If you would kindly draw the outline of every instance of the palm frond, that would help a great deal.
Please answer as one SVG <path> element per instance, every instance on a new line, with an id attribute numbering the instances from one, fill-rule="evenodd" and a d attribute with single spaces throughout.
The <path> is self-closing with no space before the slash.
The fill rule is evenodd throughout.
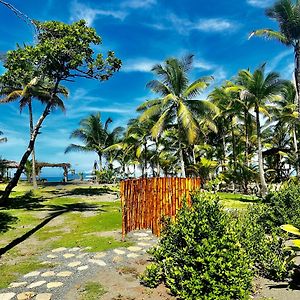
<path id="1" fill-rule="evenodd" d="M 270 40 L 271 39 L 277 40 L 282 43 L 286 45 L 291 45 L 291 41 L 284 35 L 280 32 L 270 29 L 261 29 L 253 31 L 249 36 L 249 39 L 253 37 L 254 36 L 260 36 Z"/>

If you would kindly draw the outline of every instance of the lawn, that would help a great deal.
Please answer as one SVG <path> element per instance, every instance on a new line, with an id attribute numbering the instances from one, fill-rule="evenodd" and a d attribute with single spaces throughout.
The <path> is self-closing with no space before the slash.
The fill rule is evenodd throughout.
<path id="1" fill-rule="evenodd" d="M 89 247 L 89 251 L 103 251 L 122 246 L 130 246 L 129 242 L 123 242 L 106 232 L 121 230 L 121 213 L 120 202 L 116 201 L 116 196 L 110 197 L 109 201 L 102 201 L 106 194 L 111 195 L 116 193 L 116 188 L 80 186 L 71 185 L 61 186 L 43 186 L 36 192 L 31 192 L 29 184 L 21 183 L 14 191 L 8 207 L 0 207 L 0 253 L 1 257 L 0 264 L 0 288 L 6 287 L 9 283 L 21 275 L 42 267 L 38 259 L 41 254 L 57 247 Z M 0 190 L 4 188 L 4 185 L 0 185 Z M 102 199 L 96 199 L 101 195 Z"/>

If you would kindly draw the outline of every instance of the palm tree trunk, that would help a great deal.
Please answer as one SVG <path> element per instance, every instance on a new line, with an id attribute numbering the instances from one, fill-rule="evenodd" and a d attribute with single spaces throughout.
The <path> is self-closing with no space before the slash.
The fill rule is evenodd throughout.
<path id="1" fill-rule="evenodd" d="M 144 145 L 144 171 L 145 169 L 144 173 L 144 177 L 148 178 L 146 177 L 148 176 L 147 171 L 147 142 L 145 142 Z"/>
<path id="2" fill-rule="evenodd" d="M 294 48 L 295 66 L 294 75 L 295 79 L 296 91 L 297 93 L 296 98 L 299 117 L 300 119 L 300 44 L 299 44 L 300 42 L 298 41 L 295 46 Z"/>
<path id="3" fill-rule="evenodd" d="M 102 153 L 100 152 L 98 152 L 99 162 L 99 171 L 101 172 L 103 168 L 102 157 Z"/>
<path id="4" fill-rule="evenodd" d="M 184 179 L 186 177 L 185 168 L 184 157 L 183 153 L 183 149 L 180 140 L 179 142 L 179 151 L 180 159 L 181 171 L 181 175 Z"/>
<path id="5" fill-rule="evenodd" d="M 2 203 L 6 203 L 12 190 L 17 184 L 24 169 L 26 163 L 29 157 L 32 152 L 37 135 L 42 124 L 46 117 L 49 115 L 51 106 L 51 100 L 47 105 L 44 111 L 38 120 L 31 135 L 31 137 L 26 151 L 23 155 L 21 159 L 18 167 L 15 173 L 13 178 L 10 181 L 6 187 L 2 196 L 1 201 Z"/>
<path id="6" fill-rule="evenodd" d="M 293 135 L 294 150 L 296 161 L 296 167 L 295 165 L 296 169 L 297 176 L 299 179 L 300 174 L 299 157 L 298 148 L 296 132 L 296 125 L 293 125 L 292 133 Z"/>
<path id="7" fill-rule="evenodd" d="M 31 157 L 32 157 L 32 180 L 33 188 L 35 189 L 39 188 L 37 187 L 36 172 L 36 167 L 35 150 L 33 146 Z M 30 136 L 32 135 L 33 131 L 33 117 L 32 108 L 32 104 L 31 99 L 28 103 L 29 114 L 30 124 Z"/>
<path id="8" fill-rule="evenodd" d="M 247 167 L 249 168 L 249 136 L 248 119 L 248 112 L 246 107 L 244 111 L 245 125 L 245 158 Z"/>
<path id="9" fill-rule="evenodd" d="M 256 117 L 257 133 L 257 137 L 258 155 L 259 175 L 260 179 L 261 189 L 261 194 L 263 197 L 267 194 L 268 188 L 267 190 L 267 185 L 265 180 L 263 162 L 262 147 L 261 142 L 260 123 L 259 114 L 259 110 L 258 106 L 255 107 Z"/>

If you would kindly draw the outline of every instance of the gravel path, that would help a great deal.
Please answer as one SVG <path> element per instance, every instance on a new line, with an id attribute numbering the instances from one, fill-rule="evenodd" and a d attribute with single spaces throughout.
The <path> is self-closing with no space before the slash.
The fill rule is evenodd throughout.
<path id="1" fill-rule="evenodd" d="M 119 248 L 103 252 L 87 252 L 88 248 L 81 248 L 77 247 L 71 248 L 60 248 L 54 249 L 49 253 L 45 253 L 41 258 L 43 264 L 47 265 L 50 263 L 55 265 L 55 267 L 42 269 L 37 271 L 26 274 L 17 281 L 10 284 L 8 288 L 0 290 L 0 300 L 25 300 L 29 299 L 44 300 L 62 300 L 67 293 L 79 283 L 88 277 L 90 278 L 103 271 L 114 269 L 120 265 L 124 265 L 135 259 L 139 259 L 144 257 L 148 249 L 157 243 L 157 238 L 152 235 L 151 231 L 135 231 L 127 235 L 128 240 L 133 241 L 136 245 L 126 248 Z"/>

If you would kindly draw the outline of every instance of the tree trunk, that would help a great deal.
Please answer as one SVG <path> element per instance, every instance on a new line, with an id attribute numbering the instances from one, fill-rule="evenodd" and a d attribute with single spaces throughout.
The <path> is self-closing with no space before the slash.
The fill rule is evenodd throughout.
<path id="1" fill-rule="evenodd" d="M 298 148 L 296 132 L 296 125 L 293 125 L 292 134 L 293 132 L 293 138 L 294 150 L 296 161 L 296 167 L 295 165 L 296 169 L 297 176 L 299 179 L 300 174 L 299 157 Z"/>
<path id="2" fill-rule="evenodd" d="M 267 190 L 267 185 L 265 179 L 264 172 L 263 159 L 262 150 L 261 139 L 260 128 L 259 109 L 257 105 L 256 105 L 255 109 L 256 115 L 257 135 L 257 138 L 258 154 L 259 175 L 260 179 L 261 189 L 261 194 L 263 197 L 267 194 L 268 188 Z"/>
<path id="3" fill-rule="evenodd" d="M 298 114 L 298 118 L 300 121 L 300 41 L 297 41 L 297 42 L 294 48 L 295 64 L 294 76 L 295 80 L 296 92 L 296 99 L 295 99 L 297 107 Z M 297 148 L 296 157 L 297 161 L 296 168 L 298 179 L 300 175 L 299 157 L 298 149 Z M 294 141 L 294 145 L 298 144 L 296 139 L 296 144 Z M 295 151 L 297 147 L 298 148 L 297 146 L 295 149 Z"/>
<path id="4" fill-rule="evenodd" d="M 99 162 L 99 171 L 101 172 L 103 170 L 102 161 L 102 153 L 98 152 Z"/>
<path id="5" fill-rule="evenodd" d="M 180 157 L 181 171 L 181 175 L 184 179 L 186 177 L 185 168 L 184 158 L 182 145 L 181 144 L 179 140 L 179 153 Z"/>
<path id="6" fill-rule="evenodd" d="M 148 178 L 146 177 L 148 176 L 147 171 L 147 144 L 145 141 L 144 146 L 144 171 L 145 169 L 144 173 L 144 177 Z"/>
<path id="7" fill-rule="evenodd" d="M 35 148 L 33 147 L 31 155 L 32 159 L 32 180 L 33 188 L 36 189 L 38 188 L 37 184 L 36 175 L 36 165 L 35 152 Z M 29 116 L 30 122 L 30 136 L 32 135 L 33 131 L 33 117 L 32 108 L 32 104 L 31 99 L 28 103 Z"/>
<path id="8" fill-rule="evenodd" d="M 1 202 L 3 203 L 7 202 L 7 201 L 12 190 L 17 184 L 21 175 L 23 171 L 27 160 L 32 152 L 37 135 L 45 118 L 49 115 L 51 106 L 51 102 L 49 102 L 46 107 L 43 113 L 36 124 L 31 136 L 26 152 L 23 155 L 16 171 L 13 178 L 10 181 L 6 187 L 4 192 L 2 196 Z"/>

